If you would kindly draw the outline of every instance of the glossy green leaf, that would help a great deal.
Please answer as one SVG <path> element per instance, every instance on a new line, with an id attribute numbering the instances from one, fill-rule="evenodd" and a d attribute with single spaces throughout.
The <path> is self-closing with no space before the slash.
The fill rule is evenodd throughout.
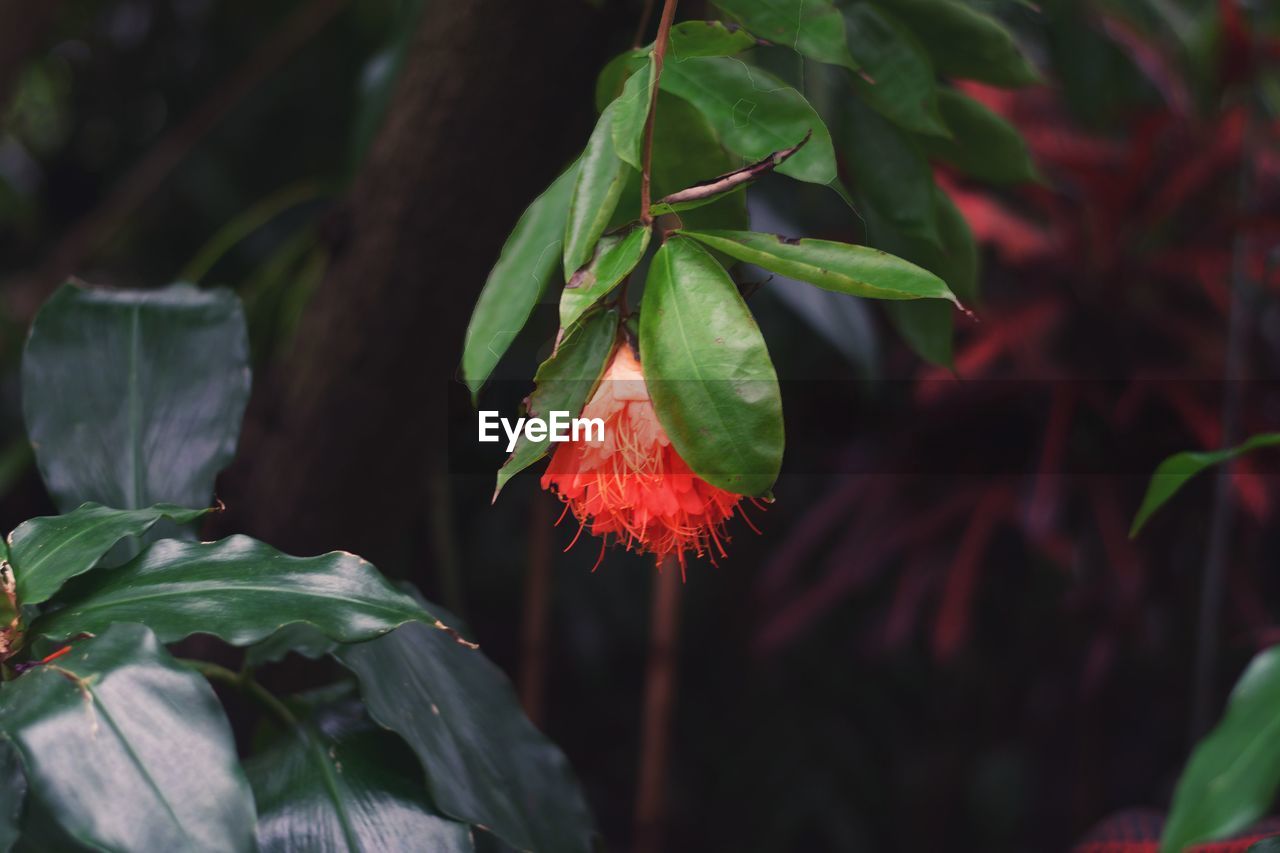
<path id="1" fill-rule="evenodd" d="M 690 58 L 712 56 L 730 56 L 757 46 L 758 41 L 752 34 L 741 28 L 728 26 L 720 21 L 686 21 L 673 26 L 670 32 L 667 54 L 667 62 L 681 62 Z"/>
<path id="2" fill-rule="evenodd" d="M 760 330 L 732 280 L 711 254 L 689 238 L 674 235 L 660 248 L 651 265 L 643 299 L 640 324 L 640 349 L 649 391 L 658 417 L 678 452 L 696 474 L 716 486 L 738 494 L 763 495 L 771 488 L 780 470 L 784 442 L 781 400 L 775 372 Z"/>
<path id="3" fill-rule="evenodd" d="M 642 258 L 650 242 L 652 228 L 636 226 L 625 233 L 603 237 L 597 245 L 596 252 L 589 264 L 575 273 L 567 283 L 562 293 L 559 308 L 560 328 L 567 329 L 603 296 L 612 290 L 633 271 Z"/>
<path id="4" fill-rule="evenodd" d="M 626 79 L 621 93 L 614 103 L 611 130 L 614 149 L 619 158 L 637 170 L 641 169 L 641 155 L 644 130 L 652 101 L 654 77 L 654 59 L 651 53 L 642 66 Z"/>
<path id="5" fill-rule="evenodd" d="M 568 331 L 553 355 L 540 365 L 534 378 L 535 388 L 529 399 L 526 414 L 544 417 L 551 411 L 565 411 L 571 419 L 580 414 L 604 371 L 617 339 L 619 312 L 615 309 L 586 315 Z M 494 499 L 510 479 L 545 456 L 551 448 L 551 441 L 529 441 L 522 434 L 513 452 L 497 474 Z"/>
<path id="6" fill-rule="evenodd" d="M 462 364 L 463 377 L 474 399 L 515 338 L 524 327 L 534 307 L 543 296 L 548 282 L 559 266 L 561 241 L 564 235 L 570 199 L 577 177 L 577 164 L 568 169 L 525 210 L 503 247 L 499 260 L 490 273 L 476 304 L 466 334 Z"/>
<path id="7" fill-rule="evenodd" d="M 0 737 L 0 851 L 8 851 L 13 847 L 19 836 L 24 805 L 26 800 L 27 784 L 19 753 L 10 741 Z"/>
<path id="8" fill-rule="evenodd" d="M 938 109 L 935 73 L 928 55 L 904 25 L 875 5 L 864 2 L 855 4 L 846 9 L 848 45 L 851 52 L 864 70 L 851 76 L 854 87 L 878 111 L 905 129 L 924 134 L 945 136 L 949 133 Z"/>
<path id="9" fill-rule="evenodd" d="M 758 36 L 778 45 L 790 48 L 803 55 L 821 62 L 845 67 L 856 71 L 859 67 L 850 54 L 847 43 L 843 16 L 835 4 L 826 0 L 714 0 L 718 6 Z"/>
<path id="10" fill-rule="evenodd" d="M 660 81 L 661 88 L 693 105 L 704 115 L 726 148 L 749 161 L 759 160 L 773 152 L 793 146 L 812 131 L 812 138 L 805 148 L 779 167 L 779 172 L 800 180 L 826 185 L 836 178 L 836 162 L 830 134 L 815 110 L 799 92 L 768 72 L 731 57 L 693 58 L 666 66 Z"/>
<path id="11" fill-rule="evenodd" d="M 32 519 L 16 528 L 8 538 L 18 598 L 23 605 L 39 604 L 53 596 L 67 580 L 90 570 L 123 538 L 141 536 L 164 517 L 179 525 L 191 522 L 208 513 L 209 509 L 194 510 L 168 505 L 160 505 L 138 510 L 118 510 L 91 503 L 86 503 L 69 513 Z"/>
<path id="12" fill-rule="evenodd" d="M 954 311 L 944 303 L 933 301 L 912 301 L 908 302 L 885 302 L 884 308 L 895 330 L 918 356 L 931 364 L 951 368 L 954 363 Z"/>
<path id="13" fill-rule="evenodd" d="M 1035 83 L 1041 78 L 1020 50 L 1011 34 L 999 21 L 957 0 L 880 0 L 880 4 L 905 23 L 928 50 L 938 72 L 944 76 L 976 80 L 996 85 L 1013 87 Z"/>
<path id="14" fill-rule="evenodd" d="M 1266 447 L 1280 445 L 1280 433 L 1267 433 L 1254 436 L 1237 446 L 1215 451 L 1199 452 L 1189 451 L 1176 454 L 1163 461 L 1154 472 L 1130 531 L 1130 536 L 1135 536 L 1155 512 L 1170 499 L 1195 476 L 1210 467 L 1221 464 L 1251 451 Z"/>
<path id="15" fill-rule="evenodd" d="M 945 120 L 953 132 L 951 140 L 929 137 L 921 138 L 926 152 L 932 157 L 945 161 L 971 177 L 999 184 L 1008 184 L 1038 180 L 1039 175 L 1025 141 L 1015 127 L 977 101 L 952 90 L 943 90 L 939 95 L 939 105 Z"/>
<path id="16" fill-rule="evenodd" d="M 265 639 L 253 644 L 246 650 L 245 665 L 254 668 L 283 660 L 290 653 L 295 653 L 312 660 L 318 659 L 331 653 L 339 643 L 306 623 L 295 623 L 282 627 Z"/>
<path id="17" fill-rule="evenodd" d="M 597 77 L 595 92 L 595 104 L 597 113 L 602 113 L 615 99 L 621 95 L 626 82 L 646 61 L 649 50 L 636 48 L 617 55 L 606 64 Z"/>
<path id="18" fill-rule="evenodd" d="M 250 384 L 247 332 L 239 300 L 231 291 L 178 285 L 151 291 L 102 290 L 74 283 L 62 286 L 38 313 L 25 349 L 22 366 L 23 408 L 28 431 L 42 476 L 59 509 L 69 511 L 87 500 L 122 509 L 140 509 L 159 503 L 201 507 L 210 503 L 215 475 L 233 458 Z"/>
<path id="19" fill-rule="evenodd" d="M 73 652 L 52 664 L 38 667 L 4 685 L 0 702 L 0 730 L 20 751 L 32 798 L 39 799 L 73 839 L 100 849 L 150 851 L 170 850 L 199 851 L 253 850 L 254 807 L 248 784 L 240 768 L 230 728 L 214 693 L 204 679 L 172 659 L 150 631 L 140 625 L 116 625 L 93 639 L 76 642 Z"/>
<path id="20" fill-rule="evenodd" d="M 1254 658 L 1232 691 L 1225 714 L 1216 727 L 1197 745 L 1179 779 L 1161 839 L 1161 853 L 1179 853 L 1194 842 L 1222 838 L 1245 828 L 1268 812 L 1280 783 L 1280 716 L 1275 712 L 1280 705 L 1280 647 L 1271 647 Z"/>
<path id="21" fill-rule="evenodd" d="M 474 849 L 469 826 L 442 817 L 428 801 L 421 767 L 399 738 L 369 723 L 356 702 L 316 709 L 291 730 L 280 734 L 262 751 L 245 762 L 245 771 L 252 786 L 259 814 L 257 833 L 259 849 L 265 853 L 309 853 L 313 851 L 369 851 L 428 850 L 443 853 L 468 853 Z"/>
<path id="22" fill-rule="evenodd" d="M 57 639 L 85 632 L 100 633 L 115 622 L 136 622 L 149 626 L 166 644 L 198 632 L 211 634 L 237 646 L 253 643 L 292 623 L 307 623 L 336 641 L 357 642 L 375 637 L 411 620 L 435 620 L 408 597 L 391 587 L 371 564 L 352 554 L 338 552 L 307 558 L 289 556 L 249 537 L 236 535 L 213 543 L 160 541 L 123 566 L 84 577 L 55 600 L 62 607 L 43 615 L 31 626 L 32 633 Z"/>
<path id="23" fill-rule="evenodd" d="M 817 239 L 793 239 L 774 235 L 740 231 L 687 231 L 682 232 L 704 244 L 736 259 L 831 290 L 867 298 L 898 300 L 937 298 L 959 303 L 944 281 L 929 271 L 878 249 Z"/>
<path id="24" fill-rule="evenodd" d="M 464 647 L 445 632 L 410 623 L 377 640 L 344 647 L 337 653 L 339 660 L 356 674 L 369 713 L 378 723 L 402 736 L 425 767 L 431 800 L 445 815 L 484 827 L 511 846 L 521 850 L 566 852 L 593 850 L 594 825 L 588 807 L 564 755 L 531 724 L 521 710 L 512 687 L 500 670 L 477 650 Z"/>
<path id="25" fill-rule="evenodd" d="M 597 241 L 606 229 L 623 191 L 629 170 L 627 164 L 618 156 L 613 139 L 613 126 L 616 115 L 627 113 L 622 105 L 625 92 L 610 104 L 600 116 L 579 162 L 578 171 L 570 200 L 564 235 L 563 266 L 567 277 L 590 261 Z"/>
<path id="26" fill-rule="evenodd" d="M 883 213 L 896 230 L 937 244 L 940 240 L 933 171 L 915 137 L 891 122 L 859 98 L 850 96 L 840 100 L 840 119 L 836 128 L 837 144 L 852 177 L 854 191 Z"/>

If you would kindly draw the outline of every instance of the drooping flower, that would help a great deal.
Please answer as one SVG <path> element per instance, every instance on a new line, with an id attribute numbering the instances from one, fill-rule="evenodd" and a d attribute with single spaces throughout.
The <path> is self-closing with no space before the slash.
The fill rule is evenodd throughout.
<path id="1" fill-rule="evenodd" d="M 642 367 L 628 343 L 618 345 L 597 389 L 580 416 L 604 421 L 604 440 L 565 442 L 558 447 L 541 481 L 542 487 L 557 494 L 579 522 L 579 536 L 584 528 L 602 539 L 601 558 L 608 541 L 620 542 L 627 550 L 656 555 L 660 565 L 666 557 L 676 557 L 684 574 L 687 554 L 726 557 L 724 526 L 736 509 L 750 525 L 739 505 L 743 497 L 715 486 L 695 475 L 678 453 L 658 419 L 645 382 Z"/>

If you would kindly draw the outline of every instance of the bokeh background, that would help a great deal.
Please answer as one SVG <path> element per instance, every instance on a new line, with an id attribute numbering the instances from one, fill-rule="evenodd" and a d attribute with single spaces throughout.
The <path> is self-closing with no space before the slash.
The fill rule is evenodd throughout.
<path id="1" fill-rule="evenodd" d="M 1043 182 L 999 191 L 939 173 L 981 246 L 984 299 L 974 320 L 958 319 L 954 371 L 922 364 L 875 308 L 848 298 L 814 303 L 784 283 L 764 281 L 750 298 L 782 377 L 789 446 L 776 504 L 755 518 L 762 534 L 735 526 L 728 560 L 693 566 L 684 589 L 669 782 L 670 850 L 1062 850 L 1123 809 L 1163 811 L 1191 743 L 1218 714 L 1229 686 L 1253 652 L 1279 639 L 1275 563 L 1280 546 L 1274 457 L 1251 456 L 1224 479 L 1200 478 L 1132 542 L 1127 531 L 1151 470 L 1172 451 L 1217 447 L 1280 424 L 1280 311 L 1275 296 L 1280 240 L 1280 9 L 1265 0 L 1015 0 L 973 3 L 1013 27 L 1045 82 L 1015 93 L 965 86 L 1024 133 Z M 485 0 L 0 0 L 0 525 L 50 511 L 22 431 L 16 373 L 26 328 L 42 300 L 69 274 L 105 286 L 152 287 L 182 279 L 235 288 L 249 309 L 256 383 L 238 459 L 218 484 L 229 511 L 209 533 L 248 532 L 294 553 L 355 550 L 459 614 L 519 686 L 530 713 L 572 759 L 611 849 L 627 849 L 635 797 L 652 562 L 611 551 L 593 574 L 594 542 L 562 552 L 576 531 L 529 472 L 489 505 L 499 454 L 474 444 L 474 413 L 455 374 L 468 313 L 514 219 L 581 146 L 592 125 L 595 73 L 632 39 L 642 2 Z M 768 178 L 753 213 L 758 227 L 861 241 L 869 225 L 830 191 Z M 511 411 L 556 327 L 548 304 L 512 350 L 486 405 Z M 284 686 L 306 685 L 310 666 L 292 659 L 270 676 Z M 807 90 L 819 77 L 794 59 L 770 66 Z M 686 2 L 681 17 L 703 16 L 706 4 Z"/>

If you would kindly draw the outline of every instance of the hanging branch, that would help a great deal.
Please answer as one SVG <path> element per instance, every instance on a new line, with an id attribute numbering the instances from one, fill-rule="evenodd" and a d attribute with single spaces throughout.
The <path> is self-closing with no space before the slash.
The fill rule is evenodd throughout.
<path id="1" fill-rule="evenodd" d="M 653 51 L 654 63 L 651 99 L 645 125 L 642 159 L 640 218 L 643 225 L 647 226 L 652 223 L 650 182 L 655 121 L 660 79 L 666 50 L 678 0 L 665 0 Z"/>

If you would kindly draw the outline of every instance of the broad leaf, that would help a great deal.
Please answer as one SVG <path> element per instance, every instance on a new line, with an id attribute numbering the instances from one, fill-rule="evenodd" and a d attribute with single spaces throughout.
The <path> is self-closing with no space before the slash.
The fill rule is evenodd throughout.
<path id="1" fill-rule="evenodd" d="M 800 180 L 826 185 L 836 178 L 836 163 L 830 135 L 821 118 L 801 94 L 768 72 L 730 57 L 704 57 L 665 66 L 660 87 L 695 106 L 707 119 L 726 148 L 752 162 L 794 145 L 812 131 L 812 138 L 805 148 L 779 167 L 779 172 Z"/>
<path id="2" fill-rule="evenodd" d="M 166 644 L 196 633 L 209 633 L 237 646 L 261 640 L 286 625 L 305 622 L 336 641 L 357 642 L 375 637 L 411 620 L 435 620 L 408 597 L 391 587 L 372 565 L 351 553 L 335 552 L 311 558 L 291 557 L 247 536 L 234 536 L 213 543 L 190 543 L 168 540 L 157 543 L 129 562 L 110 571 L 93 574 L 68 587 L 56 601 L 62 607 L 43 615 L 32 625 L 31 633 L 57 639 L 85 632 L 99 634 L 116 622 L 136 622 L 149 626 Z"/>
<path id="3" fill-rule="evenodd" d="M 577 164 L 568 169 L 526 209 L 503 247 L 499 260 L 490 273 L 475 306 L 466 334 L 462 364 L 463 377 L 474 399 L 515 338 L 524 327 L 534 307 L 543 296 L 548 282 L 559 266 L 561 241 L 564 235 L 570 197 L 577 177 Z"/>
<path id="4" fill-rule="evenodd" d="M 999 184 L 1008 184 L 1038 180 L 1039 176 L 1025 141 L 1015 127 L 974 99 L 950 90 L 943 90 L 939 95 L 939 105 L 943 116 L 953 133 L 952 139 L 928 137 L 922 139 L 926 152 L 931 156 L 949 163 L 971 177 Z"/>
<path id="5" fill-rule="evenodd" d="M 553 355 L 540 365 L 534 378 L 535 388 L 528 401 L 527 414 L 545 418 L 550 411 L 564 411 L 572 419 L 580 414 L 604 371 L 617 339 L 619 314 L 616 308 L 587 315 L 568 331 Z M 510 479 L 545 456 L 551 449 L 551 441 L 529 441 L 522 434 L 512 454 L 498 472 L 493 500 Z"/>
<path id="6" fill-rule="evenodd" d="M 637 170 L 642 169 L 641 158 L 644 129 L 648 117 L 653 94 L 655 63 L 651 52 L 643 65 L 627 79 L 613 107 L 611 130 L 614 148 L 618 157 Z"/>
<path id="7" fill-rule="evenodd" d="M 613 131 L 614 117 L 627 112 L 622 105 L 625 92 L 610 104 L 600 116 L 579 161 L 578 171 L 570 200 L 564 235 L 563 267 L 566 277 L 590 261 L 597 241 L 606 229 L 623 191 L 629 169 L 615 149 Z"/>
<path id="8" fill-rule="evenodd" d="M 880 250 L 867 247 L 815 239 L 794 239 L 752 232 L 728 231 L 688 231 L 682 232 L 704 244 L 739 260 L 831 290 L 867 298 L 898 300 L 936 298 L 959 302 L 944 281 L 927 270 Z"/>
<path id="9" fill-rule="evenodd" d="M 246 650 L 245 665 L 252 668 L 283 660 L 290 653 L 296 653 L 313 661 L 333 652 L 338 643 L 308 624 L 296 623 L 281 628 L 265 639 L 252 645 Z"/>
<path id="10" fill-rule="evenodd" d="M 86 503 L 71 512 L 60 515 L 35 518 L 23 523 L 9 535 L 10 561 L 14 572 L 18 598 L 23 605 L 39 604 L 53 596 L 67 580 L 90 570 L 122 539 L 141 536 L 164 517 L 179 525 L 192 522 L 211 510 L 206 509 L 194 510 L 168 505 L 160 505 L 138 510 L 118 510 L 91 503 Z"/>
<path id="11" fill-rule="evenodd" d="M 300 853 L 321 850 L 377 851 L 420 850 L 460 853 L 475 850 L 469 826 L 440 816 L 427 799 L 422 769 L 399 738 L 372 725 L 352 702 L 319 709 L 293 729 L 277 736 L 268 747 L 244 763 L 259 811 L 257 838 L 262 853 Z"/>
<path id="12" fill-rule="evenodd" d="M 750 33 L 740 28 L 727 26 L 721 21 L 686 21 L 673 26 L 670 32 L 667 54 L 667 62 L 680 62 L 692 57 L 719 56 L 730 56 L 754 47 L 758 44 L 757 39 Z"/>
<path id="13" fill-rule="evenodd" d="M 26 799 L 27 782 L 18 751 L 9 740 L 0 738 L 0 851 L 8 851 L 18 839 L 23 809 Z"/>
<path id="14" fill-rule="evenodd" d="M 772 487 L 780 469 L 784 441 L 781 402 L 776 375 L 760 330 L 732 280 L 711 254 L 688 238 L 673 235 L 659 250 L 650 268 L 643 299 L 640 324 L 641 359 L 657 415 L 680 455 L 696 474 L 716 486 L 738 494 L 763 495 Z"/>
<path id="15" fill-rule="evenodd" d="M 521 850 L 564 852 L 593 850 L 594 826 L 586 801 L 563 754 L 532 725 L 522 712 L 510 683 L 498 668 L 478 651 L 461 646 L 445 632 L 411 623 L 378 640 L 344 647 L 337 654 L 339 660 L 356 674 L 368 711 L 376 722 L 404 737 L 425 768 L 432 802 L 450 817 L 483 826 L 508 844 Z"/>
<path id="16" fill-rule="evenodd" d="M 1160 843 L 1162 853 L 1179 853 L 1194 842 L 1226 837 L 1250 825 L 1269 810 L 1280 782 L 1280 716 L 1275 712 L 1280 705 L 1280 647 L 1273 647 L 1255 656 L 1233 690 L 1225 714 L 1217 726 L 1196 746 L 1178 782 Z"/>
<path id="17" fill-rule="evenodd" d="M 254 803 L 237 758 L 229 725 L 212 690 L 200 676 L 173 660 L 148 630 L 140 625 L 117 625 L 93 639 L 76 642 L 74 652 L 51 664 L 37 667 L 4 686 L 0 712 L 0 731 L 17 747 L 25 767 L 31 796 L 44 804 L 71 838 L 104 850 L 253 850 Z"/>
<path id="18" fill-rule="evenodd" d="M 630 274 L 640 262 L 650 242 L 652 229 L 637 225 L 625 233 L 603 237 L 597 245 L 595 254 L 589 264 L 575 273 L 566 284 L 561 296 L 559 308 L 560 328 L 568 329 L 603 296 L 610 292 Z"/>
<path id="19" fill-rule="evenodd" d="M 1163 461 L 1154 472 L 1130 531 L 1130 536 L 1135 536 L 1154 513 L 1179 491 L 1190 480 L 1205 469 L 1226 462 L 1251 451 L 1266 447 L 1280 445 L 1280 433 L 1267 433 L 1254 436 L 1236 447 L 1214 451 L 1200 452 L 1189 451 L 1176 454 Z"/>
<path id="20" fill-rule="evenodd" d="M 939 239 L 933 170 L 914 137 L 891 122 L 859 98 L 850 96 L 841 100 L 837 142 L 854 181 L 854 192 L 882 211 L 896 229 L 904 233 L 937 244 Z"/>
<path id="21" fill-rule="evenodd" d="M 141 509 L 161 502 L 183 506 L 209 505 L 215 476 L 233 457 L 250 386 L 247 333 L 240 303 L 232 291 L 179 285 L 152 291 L 99 290 L 75 283 L 64 285 L 43 307 L 34 323 L 22 362 L 23 408 L 28 431 L 44 481 L 60 510 L 68 512 L 87 500 L 122 509 Z"/>
<path id="22" fill-rule="evenodd" d="M 974 9 L 959 0 L 880 0 L 881 4 L 906 24 L 928 50 L 938 72 L 949 77 L 977 80 L 995 85 L 1016 87 L 1037 82 L 1040 78 L 1033 66 L 1029 63 L 1006 28 L 997 20 Z"/>
<path id="23" fill-rule="evenodd" d="M 850 54 L 846 39 L 844 18 L 834 4 L 828 0 L 714 0 L 718 6 L 758 36 L 818 61 L 841 66 L 857 71 L 859 67 Z"/>
<path id="24" fill-rule="evenodd" d="M 945 136 L 949 133 L 938 110 L 935 72 L 927 54 L 905 26 L 872 3 L 856 3 L 846 10 L 849 49 L 864 71 L 850 76 L 854 87 L 878 111 L 905 129 L 924 134 Z"/>

